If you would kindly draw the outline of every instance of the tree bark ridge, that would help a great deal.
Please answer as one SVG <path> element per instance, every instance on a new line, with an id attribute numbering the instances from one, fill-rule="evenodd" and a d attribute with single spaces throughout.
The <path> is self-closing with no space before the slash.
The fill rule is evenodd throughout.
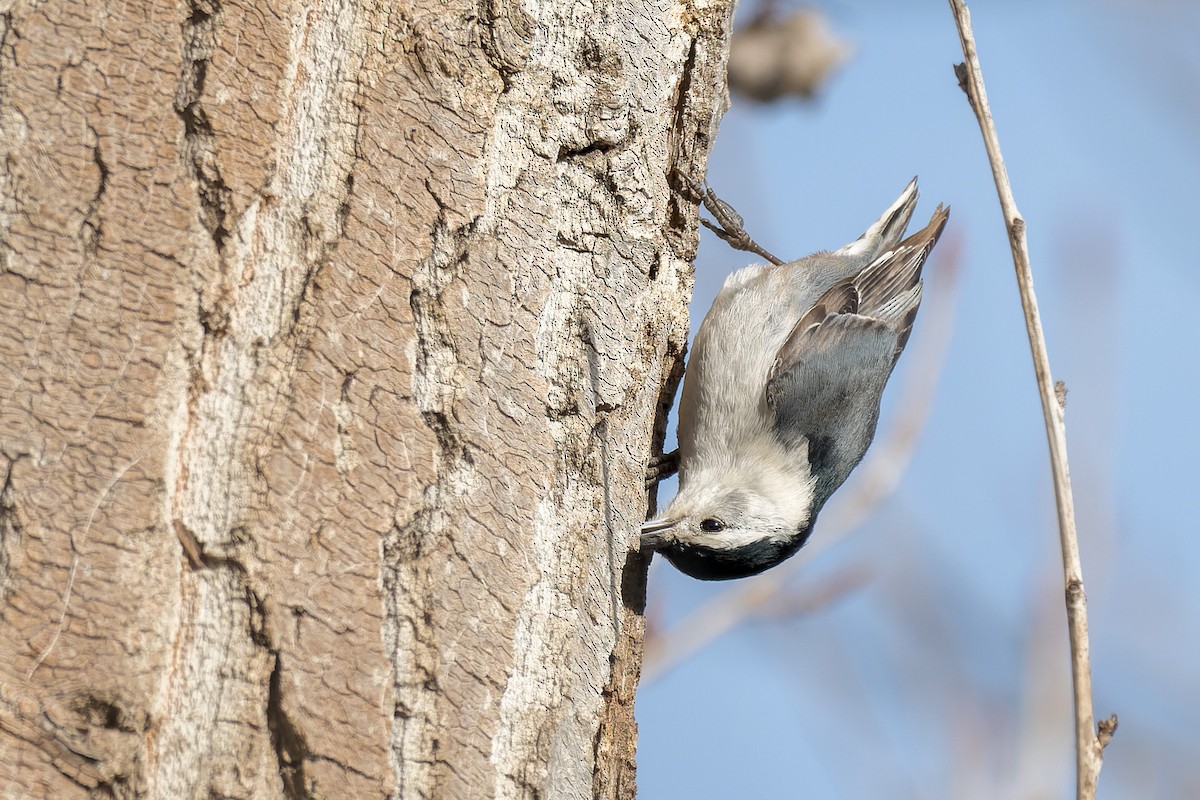
<path id="1" fill-rule="evenodd" d="M 182 6 L 25 4 L 0 15 L 0 364 L 0 629 L 11 646 L 0 651 L 0 796 L 241 797 L 631 797 L 635 794 L 633 696 L 640 667 L 645 563 L 627 544 L 646 510 L 642 473 L 682 367 L 696 230 L 694 207 L 672 194 L 667 177 L 676 165 L 700 175 L 723 105 L 729 3 L 421 2 L 393 5 L 192 0 Z"/>

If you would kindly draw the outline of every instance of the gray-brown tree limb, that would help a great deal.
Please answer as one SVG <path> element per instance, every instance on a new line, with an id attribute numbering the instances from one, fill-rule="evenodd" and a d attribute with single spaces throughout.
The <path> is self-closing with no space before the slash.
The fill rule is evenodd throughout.
<path id="1" fill-rule="evenodd" d="M 1086 603 L 1066 445 L 1065 422 L 1066 386 L 1053 379 L 1036 297 L 1024 221 L 1017 208 L 988 102 L 967 6 L 962 0 L 950 0 L 966 62 L 956 67 L 957 76 L 977 118 L 996 185 L 1010 243 L 1047 435 L 1061 546 L 1074 694 L 1076 757 L 1076 800 L 1094 800 L 1104 751 L 1117 727 L 1116 714 L 1101 722 L 1098 729 L 1094 719 Z"/>
<path id="2" fill-rule="evenodd" d="M 722 110 L 731 3 L 678 0 L 596 6 L 556 0 L 531 7 L 506 0 L 373 3 L 195 0 L 180 4 L 71 2 L 6 4 L 0 15 L 0 745 L 0 797 L 249 798 L 632 798 L 635 790 L 633 697 L 641 664 L 645 561 L 626 544 L 645 515 L 644 472 L 681 369 L 697 234 L 695 206 L 673 195 L 667 177 L 676 167 L 702 175 Z"/>

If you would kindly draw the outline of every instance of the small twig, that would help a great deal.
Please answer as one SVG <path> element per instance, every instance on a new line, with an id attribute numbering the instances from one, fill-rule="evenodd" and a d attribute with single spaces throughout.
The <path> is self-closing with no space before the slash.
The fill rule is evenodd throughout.
<path id="1" fill-rule="evenodd" d="M 642 684 L 648 683 L 732 629 L 785 592 L 790 580 L 816 557 L 853 531 L 898 485 L 933 406 L 933 395 L 953 331 L 954 285 L 959 257 L 958 240 L 946 239 L 934 254 L 932 289 L 925 300 L 921 336 L 912 355 L 902 397 L 898 403 L 900 414 L 889 428 L 885 439 L 876 443 L 859 469 L 852 484 L 843 488 L 836 508 L 831 508 L 812 540 L 793 560 L 753 578 L 736 583 L 688 615 L 683 621 L 667 631 L 647 630 Z"/>
<path id="2" fill-rule="evenodd" d="M 1077 800 L 1094 800 L 1104 750 L 1116 727 L 1116 716 L 1106 720 L 1097 734 L 1093 713 L 1086 606 L 1068 465 L 1064 419 L 1066 387 L 1053 381 L 1035 293 L 1026 237 L 1026 226 L 1017 209 L 988 104 L 981 70 L 971 29 L 969 12 L 963 0 L 950 0 L 966 62 L 956 66 L 955 72 L 978 120 L 1005 218 L 1045 421 L 1055 493 L 1064 575 L 1075 704 Z"/>
<path id="3" fill-rule="evenodd" d="M 1112 739 L 1118 727 L 1118 719 L 1116 715 L 1112 714 L 1106 720 L 1101 720 L 1098 724 L 1098 742 L 1101 749 L 1105 748 Z"/>

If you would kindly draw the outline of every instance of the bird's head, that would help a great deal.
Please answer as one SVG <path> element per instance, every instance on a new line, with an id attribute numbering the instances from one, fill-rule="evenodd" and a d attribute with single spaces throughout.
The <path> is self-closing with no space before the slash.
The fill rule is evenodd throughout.
<path id="1" fill-rule="evenodd" d="M 809 537 L 816 514 L 813 505 L 813 482 L 761 475 L 749 476 L 726 471 L 722 474 L 708 474 L 689 479 L 661 516 L 644 524 L 641 530 L 641 548 L 659 551 L 681 572 L 700 580 L 726 580 L 750 576 L 775 566 L 795 553 Z"/>

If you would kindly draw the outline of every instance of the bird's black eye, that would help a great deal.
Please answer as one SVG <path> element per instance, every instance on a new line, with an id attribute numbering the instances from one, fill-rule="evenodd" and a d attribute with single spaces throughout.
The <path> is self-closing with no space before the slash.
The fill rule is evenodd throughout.
<path id="1" fill-rule="evenodd" d="M 707 532 L 719 532 L 725 529 L 725 524 L 720 520 L 713 518 L 707 518 L 701 521 L 700 526 L 701 530 Z"/>

